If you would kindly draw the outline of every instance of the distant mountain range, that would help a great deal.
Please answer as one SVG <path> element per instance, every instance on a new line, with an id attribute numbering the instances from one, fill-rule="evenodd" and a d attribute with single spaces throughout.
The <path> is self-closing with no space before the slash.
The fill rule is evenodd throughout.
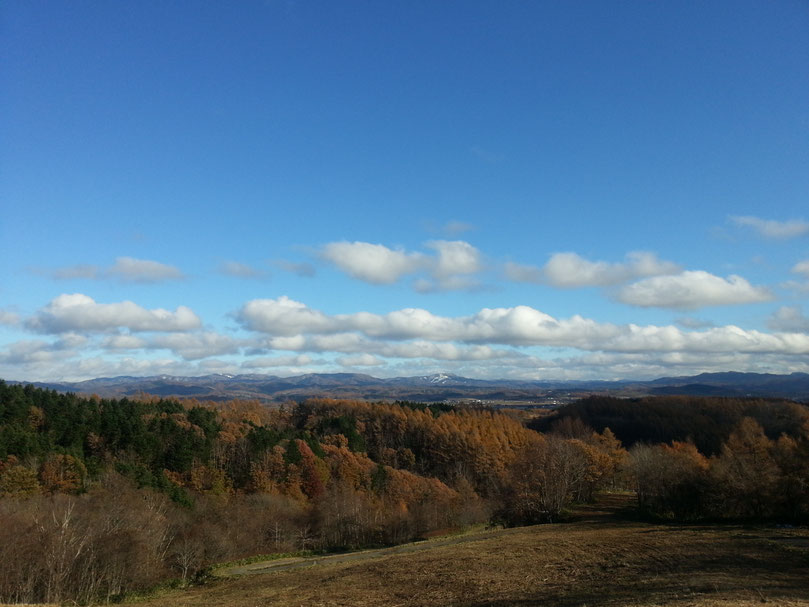
<path id="1" fill-rule="evenodd" d="M 431 402 L 450 400 L 471 400 L 553 404 L 594 393 L 628 396 L 656 395 L 763 396 L 809 401 L 809 373 L 795 373 L 786 375 L 726 372 L 708 373 L 686 377 L 668 377 L 647 381 L 564 381 L 478 380 L 442 373 L 432 375 L 383 379 L 363 374 L 344 373 L 326 374 L 308 374 L 292 377 L 253 374 L 245 375 L 218 374 L 195 377 L 165 376 L 100 378 L 78 382 L 32 382 L 36 386 L 67 392 L 113 397 L 135 396 L 143 393 L 166 397 L 192 397 L 205 400 L 256 399 L 267 402 L 299 401 L 307 398 L 321 396 L 375 400 L 405 400 Z"/>

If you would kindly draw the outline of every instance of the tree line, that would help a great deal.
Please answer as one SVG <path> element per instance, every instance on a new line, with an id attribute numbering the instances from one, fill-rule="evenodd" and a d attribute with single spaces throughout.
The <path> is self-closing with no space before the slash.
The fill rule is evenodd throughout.
<path id="1" fill-rule="evenodd" d="M 592 395 L 558 409 L 553 415 L 534 420 L 529 426 L 542 433 L 566 420 L 577 420 L 601 432 L 608 426 L 627 448 L 637 443 L 655 444 L 675 441 L 693 443 L 701 453 L 710 456 L 720 454 L 723 445 L 744 417 L 752 418 L 761 426 L 767 436 L 774 440 L 784 435 L 795 438 L 801 435 L 803 424 L 809 421 L 809 409 L 806 405 L 782 399 L 683 396 L 652 396 L 625 399 L 602 395 Z"/>

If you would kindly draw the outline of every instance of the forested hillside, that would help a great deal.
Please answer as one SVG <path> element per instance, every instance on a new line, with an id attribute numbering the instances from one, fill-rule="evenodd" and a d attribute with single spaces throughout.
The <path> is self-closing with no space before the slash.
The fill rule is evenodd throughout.
<path id="1" fill-rule="evenodd" d="M 480 410 L 458 410 L 444 405 L 380 404 L 316 399 L 287 409 L 268 409 L 255 402 L 232 401 L 214 406 L 193 401 L 80 398 L 75 395 L 0 383 L 0 510 L 7 523 L 0 530 L 0 561 L 8 568 L 0 580 L 0 597 L 6 600 L 44 600 L 109 598 L 173 575 L 186 579 L 209 563 L 268 552 L 359 547 L 403 542 L 436 531 L 489 520 L 493 515 L 508 523 L 541 521 L 557 517 L 574 496 L 586 497 L 616 466 L 604 462 L 623 453 L 617 445 L 595 434 L 589 442 L 547 440 L 506 415 Z M 533 501 L 524 495 L 525 453 L 558 453 L 557 441 L 575 457 L 559 463 L 568 474 L 554 498 Z"/>
<path id="2" fill-rule="evenodd" d="M 567 420 L 578 420 L 597 430 L 609 427 L 625 446 L 630 447 L 637 443 L 668 443 L 672 441 L 691 442 L 705 455 L 715 455 L 720 452 L 723 444 L 744 417 L 752 418 L 760 425 L 770 439 L 777 439 L 783 434 L 793 437 L 800 436 L 802 426 L 809 422 L 809 406 L 782 399 L 707 397 L 691 396 L 663 396 L 623 399 L 600 395 L 594 395 L 558 409 L 553 415 L 535 420 L 530 426 L 543 433 Z"/>
<path id="3" fill-rule="evenodd" d="M 587 502 L 600 489 L 636 490 L 640 508 L 659 517 L 806 520 L 809 516 L 809 423 L 798 405 L 720 407 L 734 413 L 721 418 L 729 425 L 709 426 L 705 445 L 719 444 L 713 451 L 678 436 L 658 445 L 652 430 L 633 439 L 640 442 L 628 453 L 614 433 L 595 418 L 568 414 L 595 410 L 589 400 L 562 412 L 546 433 L 529 429 L 517 418 L 488 410 L 413 403 L 390 404 L 320 398 L 274 410 L 248 400 L 216 404 L 151 398 L 137 400 L 89 398 L 0 382 L 0 579 L 0 601 L 108 600 L 172 577 L 184 584 L 213 563 L 261 554 L 308 550 L 330 550 L 394 544 L 479 522 L 513 525 L 560 520 L 572 502 Z M 672 399 L 646 402 L 646 414 L 670 410 Z M 784 434 L 768 438 L 758 419 Z M 701 402 L 706 411 L 717 413 L 714 401 Z M 619 427 L 623 416 L 610 417 Z M 694 413 L 681 407 L 680 416 Z"/>

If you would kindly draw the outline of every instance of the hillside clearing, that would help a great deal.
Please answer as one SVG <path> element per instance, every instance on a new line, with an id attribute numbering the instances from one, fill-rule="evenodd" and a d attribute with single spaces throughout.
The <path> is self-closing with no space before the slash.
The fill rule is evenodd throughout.
<path id="1" fill-rule="evenodd" d="M 782 605 L 787 606 L 809 605 L 809 530 L 763 527 L 663 525 L 617 519 L 597 512 L 573 522 L 505 530 L 464 537 L 462 541 L 425 543 L 419 550 L 371 551 L 361 560 L 315 558 L 292 569 L 216 580 L 210 584 L 140 601 L 140 605 L 174 605 L 254 607 L 261 605 L 286 606 L 392 606 L 449 605 L 473 607 L 552 605 L 567 607 L 593 605 L 668 606 Z"/>

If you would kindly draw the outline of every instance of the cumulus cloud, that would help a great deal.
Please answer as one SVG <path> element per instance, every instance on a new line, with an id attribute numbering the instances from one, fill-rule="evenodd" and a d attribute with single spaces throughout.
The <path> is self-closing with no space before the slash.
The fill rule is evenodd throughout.
<path id="1" fill-rule="evenodd" d="M 762 302 L 771 300 L 775 297 L 767 288 L 754 286 L 740 276 L 732 275 L 726 278 L 722 278 L 703 271 L 687 271 L 673 276 L 659 276 L 645 279 L 623 287 L 617 292 L 616 297 L 620 302 L 643 307 L 656 307 L 680 309 L 694 309 L 708 306 L 731 305 Z"/>
<path id="2" fill-rule="evenodd" d="M 415 290 L 422 293 L 429 293 L 441 291 L 464 290 L 473 290 L 481 288 L 480 282 L 472 276 L 483 270 L 482 256 L 479 250 L 467 242 L 437 240 L 426 243 L 427 247 L 435 251 L 435 255 L 429 256 L 426 265 L 430 270 L 431 278 L 419 278 L 412 284 Z"/>
<path id="3" fill-rule="evenodd" d="M 465 241 L 434 240 L 425 243 L 425 247 L 434 253 L 427 253 L 388 248 L 383 245 L 364 242 L 333 242 L 322 247 L 320 256 L 354 278 L 373 284 L 393 284 L 405 276 L 422 273 L 414 282 L 414 288 L 421 293 L 451 290 L 466 290 L 479 287 L 479 282 L 471 276 L 483 270 L 482 256 L 479 250 Z"/>
<path id="4" fill-rule="evenodd" d="M 765 238 L 783 240 L 789 239 L 809 234 L 809 222 L 799 219 L 792 219 L 785 221 L 767 220 L 753 216 L 730 216 L 729 220 L 738 226 L 751 228 L 761 236 Z"/>
<path id="5" fill-rule="evenodd" d="M 424 256 L 419 253 L 409 253 L 402 250 L 393 250 L 383 245 L 364 242 L 334 242 L 324 246 L 321 252 L 322 258 L 332 263 L 352 277 L 375 284 L 391 284 L 396 282 L 404 275 L 411 274 L 419 270 L 424 262 Z"/>
<path id="6" fill-rule="evenodd" d="M 130 301 L 108 304 L 97 303 L 89 296 L 77 293 L 60 295 L 26 321 L 26 327 L 37 332 L 57 334 L 71 332 L 106 332 L 123 328 L 134 332 L 147 331 L 185 331 L 199 327 L 201 323 L 199 317 L 188 307 L 180 306 L 173 312 L 163 309 L 146 309 Z"/>
<path id="7" fill-rule="evenodd" d="M 35 363 L 50 363 L 75 356 L 75 352 L 68 348 L 66 344 L 57 342 L 51 343 L 40 340 L 24 340 L 10 343 L 4 351 L 0 352 L 0 363 L 16 365 Z"/>
<path id="8" fill-rule="evenodd" d="M 314 310 L 302 303 L 293 300 L 285 296 L 275 299 L 258 299 L 247 302 L 236 315 L 236 319 L 248 329 L 261 332 L 284 336 L 293 336 L 305 333 L 326 333 L 334 331 L 335 321 L 319 311 Z"/>
<path id="9" fill-rule="evenodd" d="M 356 352 L 363 351 L 385 356 L 395 356 L 392 343 L 371 350 L 365 340 L 392 341 L 456 342 L 487 347 L 491 345 L 565 347 L 591 351 L 640 352 L 652 351 L 663 352 L 753 352 L 791 354 L 809 354 L 809 335 L 786 333 L 769 334 L 753 330 L 744 330 L 733 325 L 711 328 L 701 331 L 688 331 L 672 326 L 666 326 L 601 323 L 576 315 L 566 319 L 558 319 L 528 306 L 518 306 L 510 308 L 485 308 L 473 315 L 458 317 L 442 317 L 423 309 L 408 308 L 381 315 L 364 312 L 353 314 L 330 316 L 287 298 L 275 300 L 257 300 L 247 303 L 236 317 L 249 329 L 269 334 L 268 346 L 276 349 Z"/>
<path id="10" fill-rule="evenodd" d="M 219 264 L 217 269 L 220 273 L 225 275 L 239 278 L 258 279 L 263 279 L 267 277 L 267 272 L 256 269 L 246 264 L 234 261 L 224 261 Z"/>
<path id="11" fill-rule="evenodd" d="M 776 310 L 768 321 L 769 328 L 779 331 L 788 331 L 809 333 L 809 317 L 805 316 L 800 306 L 783 306 Z"/>
<path id="12" fill-rule="evenodd" d="M 478 249 L 464 241 L 454 241 L 436 240 L 428 242 L 426 246 L 436 252 L 436 257 L 432 265 L 432 274 L 440 280 L 458 275 L 473 274 L 479 272 L 482 268 L 481 255 Z"/>
<path id="13" fill-rule="evenodd" d="M 528 306 L 482 309 L 470 315 L 444 316 L 419 308 L 405 308 L 384 313 L 328 314 L 286 297 L 248 301 L 235 316 L 242 326 L 255 333 L 243 339 L 208 331 L 129 334 L 139 325 L 121 326 L 118 314 L 113 321 L 106 320 L 110 304 L 98 304 L 85 296 L 74 297 L 73 306 L 89 306 L 94 324 L 86 325 L 84 314 L 53 314 L 44 322 L 44 311 L 34 319 L 51 327 L 56 336 L 51 342 L 33 340 L 14 343 L 0 350 L 0 376 L 51 379 L 126 374 L 136 375 L 160 373 L 188 375 L 212 369 L 228 373 L 246 369 L 283 369 L 282 373 L 293 373 L 307 367 L 375 367 L 381 375 L 422 373 L 432 369 L 480 377 L 527 378 L 638 377 L 728 369 L 785 372 L 809 368 L 809 321 L 799 308 L 781 308 L 770 320 L 771 333 L 730 326 L 703 327 L 702 323 L 681 321 L 681 326 L 601 323 L 578 315 L 560 319 Z M 169 349 L 174 355 L 160 359 L 118 358 L 126 351 Z M 535 356 L 536 348 L 560 348 L 577 354 L 545 359 Z M 152 311 L 138 308 L 139 320 L 154 330 Z M 235 362 L 212 357 L 244 352 L 249 359 Z M 49 308 L 72 307 L 57 297 Z M 334 353 L 342 356 L 313 359 L 314 353 Z M 106 351 L 103 359 L 89 355 L 99 349 Z M 291 355 L 263 356 L 272 351 Z"/>
<path id="14" fill-rule="evenodd" d="M 529 333 L 540 328 L 544 329 L 557 322 L 553 318 L 526 306 L 502 309 L 485 309 L 471 317 L 453 318 L 437 316 L 426 310 L 417 308 L 407 308 L 382 315 L 363 312 L 352 314 L 330 316 L 284 296 L 277 299 L 252 300 L 246 303 L 235 317 L 248 329 L 278 336 L 296 338 L 301 335 L 310 334 L 324 335 L 351 332 L 358 332 L 373 338 L 402 340 L 418 338 L 441 341 L 497 341 L 504 343 L 515 343 L 530 338 L 524 331 L 529 328 Z"/>
<path id="15" fill-rule="evenodd" d="M 635 251 L 627 254 L 623 263 L 613 263 L 602 261 L 590 261 L 572 252 L 555 253 L 542 268 L 510 262 L 505 265 L 505 273 L 508 278 L 515 281 L 550 285 L 561 288 L 575 288 L 596 286 L 601 287 L 614 285 L 644 277 L 672 274 L 682 270 L 677 264 L 659 259 L 653 252 Z"/>

